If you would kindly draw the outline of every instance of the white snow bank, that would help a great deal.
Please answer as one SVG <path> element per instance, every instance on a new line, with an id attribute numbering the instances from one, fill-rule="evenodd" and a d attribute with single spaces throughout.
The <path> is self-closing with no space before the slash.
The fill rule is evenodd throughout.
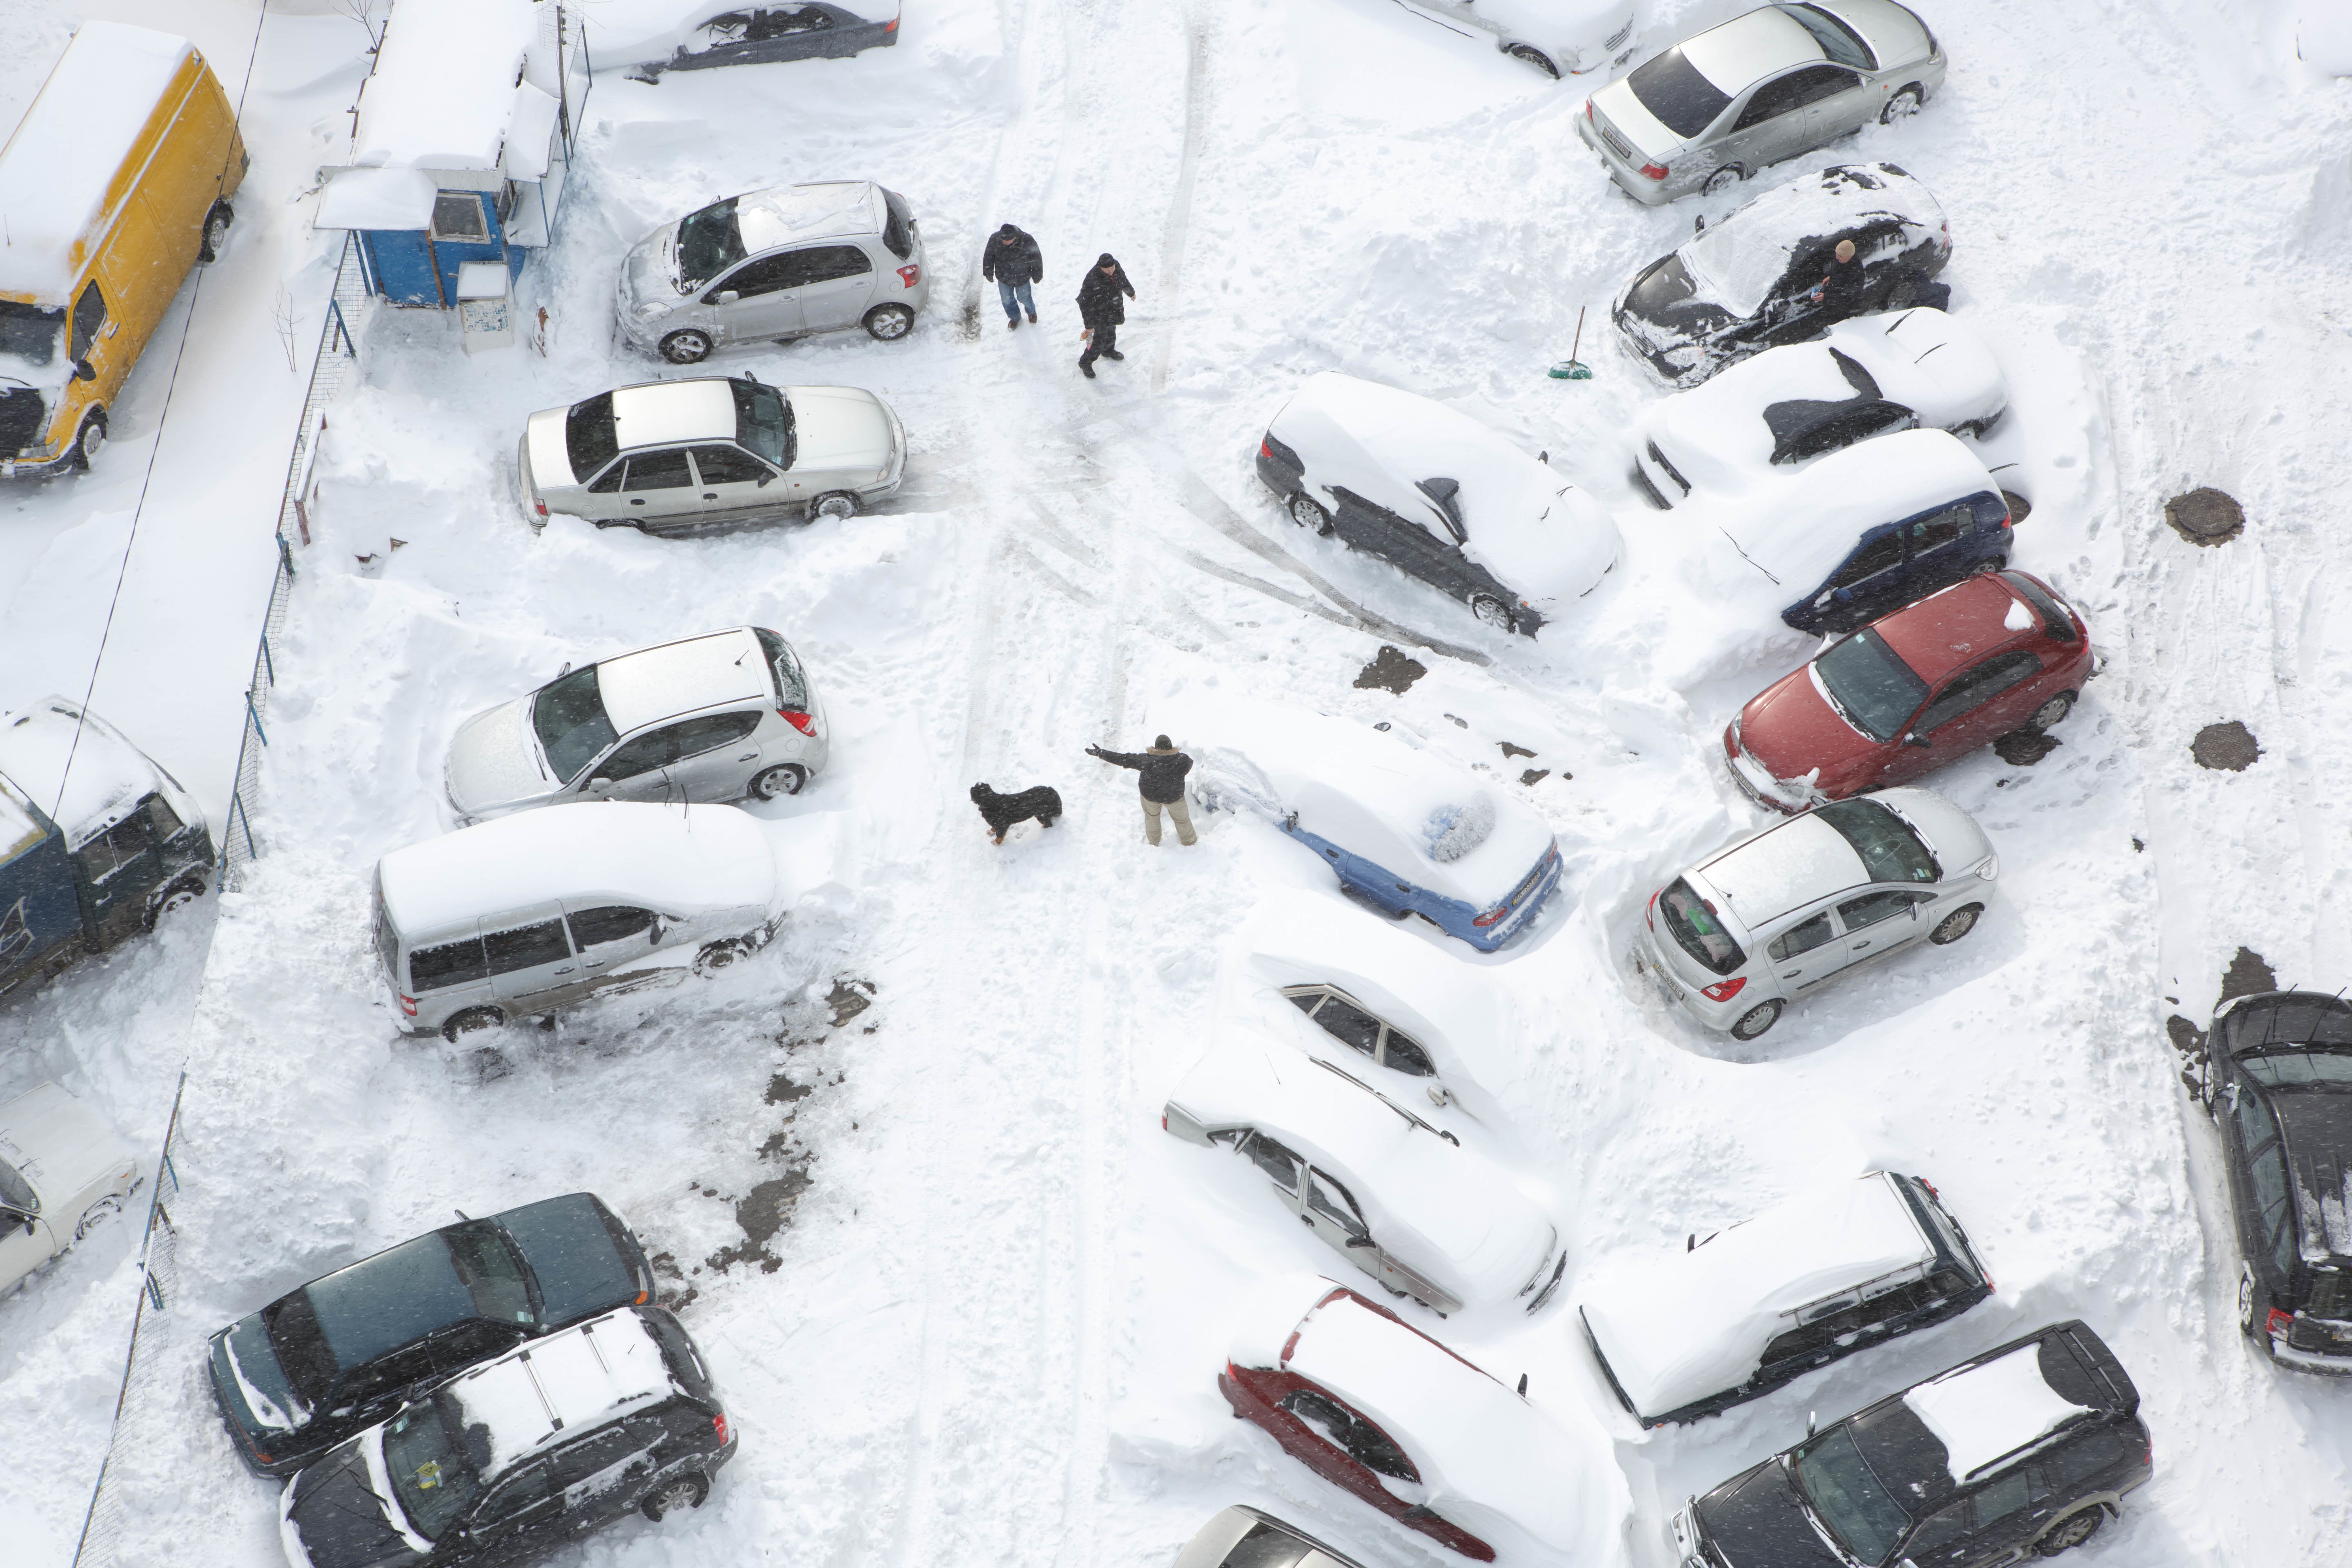
<path id="1" fill-rule="evenodd" d="M 0 153 L 0 211 L 6 214 L 5 242 L 0 242 L 0 296 L 55 309 L 65 305 L 83 265 L 96 247 L 113 213 L 108 203 L 116 177 L 194 50 L 186 38 L 114 22 L 92 21 L 82 24 Z"/>
<path id="2" fill-rule="evenodd" d="M 2297 29 L 2297 56 L 2308 65 L 2332 77 L 2352 76 L 2352 5 L 2343 0 L 2305 0 Z"/>
<path id="3" fill-rule="evenodd" d="M 361 96 L 351 161 L 353 167 L 483 170 L 498 169 L 516 116 L 519 76 L 538 24 L 537 0 L 397 0 L 386 24 L 383 43 Z"/>
<path id="4" fill-rule="evenodd" d="M 412 168 L 354 168 L 333 173 L 322 194 L 314 225 L 321 229 L 422 230 L 430 227 L 437 186 L 432 175 Z"/>
<path id="5" fill-rule="evenodd" d="M 1977 1366 L 1948 1373 L 1906 1392 L 1902 1400 L 1947 1449 L 1948 1468 L 1955 1481 L 1964 1483 L 1977 1471 L 2089 1411 L 2054 1391 L 2042 1375 L 2038 1341 Z"/>

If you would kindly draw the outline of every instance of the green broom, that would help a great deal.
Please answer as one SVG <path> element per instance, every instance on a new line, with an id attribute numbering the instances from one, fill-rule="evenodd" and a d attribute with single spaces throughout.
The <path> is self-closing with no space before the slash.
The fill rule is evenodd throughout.
<path id="1" fill-rule="evenodd" d="M 1593 378 L 1591 368 L 1575 356 L 1580 348 L 1580 337 L 1586 313 L 1586 308 L 1580 308 L 1579 322 L 1570 358 L 1553 364 L 1547 373 L 1550 378 L 1567 380 L 1588 380 Z"/>

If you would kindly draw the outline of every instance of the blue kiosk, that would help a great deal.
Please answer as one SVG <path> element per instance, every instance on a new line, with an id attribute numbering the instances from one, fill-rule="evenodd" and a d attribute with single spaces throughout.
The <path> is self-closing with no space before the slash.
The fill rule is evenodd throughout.
<path id="1" fill-rule="evenodd" d="M 562 0 L 396 0 L 355 110 L 349 163 L 329 168 L 315 226 L 353 231 L 367 288 L 391 305 L 453 310 L 458 306 L 460 270 L 469 263 L 502 262 L 511 279 L 531 251 L 549 244 L 591 79 L 580 23 Z M 478 268 L 468 294 L 479 295 Z"/>

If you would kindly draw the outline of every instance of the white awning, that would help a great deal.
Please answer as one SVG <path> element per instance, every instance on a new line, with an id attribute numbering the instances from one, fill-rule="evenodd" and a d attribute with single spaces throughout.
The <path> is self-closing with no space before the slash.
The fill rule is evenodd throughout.
<path id="1" fill-rule="evenodd" d="M 504 171 L 509 177 L 520 181 L 536 181 L 544 177 L 550 165 L 551 146 L 560 107 L 557 100 L 527 81 L 518 84 L 504 144 Z"/>
<path id="2" fill-rule="evenodd" d="M 404 231 L 430 229 L 437 186 L 435 178 L 424 170 L 387 169 L 348 169 L 336 173 L 327 184 L 314 226 L 320 228 Z"/>

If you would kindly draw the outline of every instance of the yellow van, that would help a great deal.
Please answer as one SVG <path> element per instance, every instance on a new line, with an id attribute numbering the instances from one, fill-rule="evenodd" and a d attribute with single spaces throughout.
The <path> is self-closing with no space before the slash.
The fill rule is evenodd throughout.
<path id="1" fill-rule="evenodd" d="M 218 255 L 233 216 L 228 201 L 249 164 L 228 98 L 201 54 L 185 38 L 120 23 L 84 22 L 0 153 L 0 477 L 38 477 L 88 466 L 107 437 L 107 410 L 194 264 Z"/>

